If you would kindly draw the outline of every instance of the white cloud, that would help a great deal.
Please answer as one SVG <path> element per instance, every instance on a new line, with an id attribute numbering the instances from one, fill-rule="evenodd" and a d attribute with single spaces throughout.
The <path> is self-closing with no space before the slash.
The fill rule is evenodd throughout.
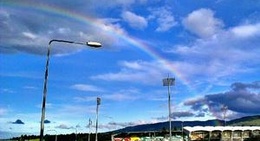
<path id="1" fill-rule="evenodd" d="M 4 88 L 2 89 L 0 89 L 0 93 L 14 93 L 16 92 L 10 89 Z"/>
<path id="2" fill-rule="evenodd" d="M 158 120 L 154 119 L 152 120 L 139 120 L 127 122 L 118 122 L 120 121 L 113 122 L 115 121 L 111 122 L 110 122 L 106 124 L 101 124 L 100 123 L 99 128 L 104 129 L 108 129 L 112 130 L 113 129 L 122 128 L 130 126 L 133 126 L 145 124 L 151 124 L 159 122 Z"/>
<path id="3" fill-rule="evenodd" d="M 34 39 L 37 38 L 37 35 L 34 34 L 29 32 L 23 32 L 22 34 L 26 37 L 30 39 Z"/>
<path id="4" fill-rule="evenodd" d="M 92 19 L 93 25 L 79 22 L 74 19 L 70 17 L 64 17 L 62 18 L 57 16 L 43 15 L 45 13 L 31 13 L 25 17 L 22 16 L 18 18 L 13 11 L 7 9 L 3 9 L 0 14 L 1 22 L 0 24 L 3 28 L 3 32 L 0 33 L 1 39 L 5 42 L 1 45 L 6 47 L 0 48 L 0 53 L 8 53 L 25 52 L 33 54 L 46 54 L 46 46 L 50 40 L 54 38 L 58 38 L 66 40 L 70 40 L 73 38 L 74 41 L 85 41 L 86 39 L 91 40 L 99 40 L 105 48 L 112 48 L 120 46 L 121 47 L 126 44 L 116 36 L 111 36 L 111 33 L 119 34 L 124 36 L 125 32 L 121 27 L 117 19 Z M 81 50 L 80 46 L 73 48 L 66 44 L 58 44 L 52 47 L 52 54 L 69 54 L 74 53 Z M 41 18 L 43 16 L 47 19 L 51 19 L 44 22 L 43 23 Z M 33 19 L 34 23 L 30 21 Z M 31 23 L 29 24 L 23 24 L 25 23 Z M 73 27 L 73 30 L 70 28 Z"/>
<path id="5" fill-rule="evenodd" d="M 64 129 L 73 129 L 73 127 L 72 126 L 64 125 L 66 124 L 62 124 L 60 125 L 55 127 L 55 128 Z"/>
<path id="6" fill-rule="evenodd" d="M 74 84 L 76 85 L 72 85 L 71 88 L 77 90 L 82 91 L 86 91 L 99 92 L 104 91 L 100 88 L 92 85 L 82 84 Z"/>
<path id="7" fill-rule="evenodd" d="M 149 19 L 156 19 L 156 20 L 158 24 L 158 28 L 157 26 L 156 31 L 161 32 L 167 31 L 169 30 L 177 24 L 177 22 L 176 22 L 174 17 L 171 11 L 171 9 L 165 7 L 161 7 L 163 8 L 151 9 L 152 15 L 149 16 Z"/>
<path id="8" fill-rule="evenodd" d="M 128 95 L 124 93 L 115 93 L 113 94 L 104 96 L 103 98 L 110 99 L 108 100 L 121 101 L 128 100 L 132 100 L 136 99 L 136 97 Z"/>
<path id="9" fill-rule="evenodd" d="M 231 32 L 235 34 L 235 36 L 240 37 L 246 38 L 247 37 L 251 37 L 256 35 L 260 35 L 260 23 L 256 24 L 250 24 L 238 26 L 231 29 Z"/>
<path id="10" fill-rule="evenodd" d="M 119 8 L 123 7 L 124 8 L 128 8 L 132 6 L 133 5 L 143 5 L 147 3 L 148 2 L 150 1 L 146 0 L 113 0 L 113 2 L 109 2 L 106 0 L 101 0 L 98 2 L 95 0 L 88 0 L 86 6 L 90 5 L 93 10 L 93 7 L 95 7 L 95 9 L 102 8 L 102 9 L 106 9 L 110 8 L 114 9 L 119 7 Z"/>
<path id="11" fill-rule="evenodd" d="M 138 90 L 134 89 L 131 89 L 127 90 L 121 90 L 117 92 L 111 93 L 113 94 L 103 95 L 102 98 L 115 101 L 120 101 L 131 100 L 135 100 L 139 98 L 137 95 L 139 94 Z"/>
<path id="12" fill-rule="evenodd" d="M 141 61 L 127 62 L 129 61 L 123 61 L 119 64 L 123 64 L 121 65 L 128 67 L 126 68 L 136 69 L 137 70 L 142 69 L 142 67 L 141 63 L 142 65 Z"/>
<path id="13" fill-rule="evenodd" d="M 5 115 L 7 113 L 7 109 L 1 108 L 0 109 L 0 116 Z"/>
<path id="14" fill-rule="evenodd" d="M 70 28 L 66 28 L 63 27 L 59 28 L 58 29 L 58 33 L 63 34 L 68 34 L 72 32 Z"/>
<path id="15" fill-rule="evenodd" d="M 92 96 L 80 96 L 82 97 L 79 96 L 77 97 L 72 98 L 77 102 L 86 102 L 95 101 L 96 99 L 96 97 Z"/>
<path id="16" fill-rule="evenodd" d="M 221 32 L 215 33 L 215 37 L 200 39 L 196 40 L 192 45 L 177 45 L 170 51 L 184 59 L 185 61 L 180 60 L 173 62 L 173 64 L 179 72 L 182 72 L 183 76 L 190 79 L 203 81 L 201 78 L 206 78 L 203 80 L 217 84 L 217 83 L 221 82 L 221 78 L 224 79 L 237 74 L 248 74 L 252 73 L 252 69 L 247 67 L 248 65 L 252 66 L 259 65 L 259 55 L 260 51 L 258 47 L 260 43 L 257 37 L 259 37 L 257 30 L 259 23 L 255 24 L 237 26 Z M 241 41 L 241 36 L 249 37 Z M 244 30 L 248 28 L 252 30 Z M 244 35 L 243 32 L 247 32 Z"/>
<path id="17" fill-rule="evenodd" d="M 148 24 L 145 18 L 134 13 L 129 11 L 124 11 L 121 16 L 122 16 L 122 17 L 131 27 L 139 29 L 143 29 L 147 27 Z"/>
<path id="18" fill-rule="evenodd" d="M 198 36 L 202 38 L 207 38 L 212 36 L 219 32 L 223 26 L 223 24 L 221 20 L 214 17 L 214 13 L 212 10 L 208 9 L 201 9 L 194 11 L 187 16 L 183 21 L 183 24 L 186 29 Z"/>
<path id="19" fill-rule="evenodd" d="M 82 105 L 72 104 L 68 104 L 66 105 L 61 105 L 59 110 L 56 110 L 56 112 L 60 114 L 60 115 L 65 115 L 69 117 L 69 116 L 76 117 L 84 115 L 84 113 L 94 113 L 95 109 L 95 105 L 91 106 Z M 59 116 L 61 117 L 63 116 Z"/>
<path id="20" fill-rule="evenodd" d="M 136 83 L 155 84 L 156 84 L 159 82 L 161 82 L 161 78 L 163 78 L 166 73 L 167 72 L 168 72 L 167 68 L 164 68 L 164 65 L 160 62 L 156 61 L 152 62 L 141 61 L 140 60 L 136 61 L 123 61 L 118 64 L 122 67 L 120 71 L 119 72 L 102 74 L 90 77 L 93 79 L 100 79 L 108 81 L 124 81 L 133 82 L 134 79 Z M 154 79 L 149 79 L 152 78 Z"/>

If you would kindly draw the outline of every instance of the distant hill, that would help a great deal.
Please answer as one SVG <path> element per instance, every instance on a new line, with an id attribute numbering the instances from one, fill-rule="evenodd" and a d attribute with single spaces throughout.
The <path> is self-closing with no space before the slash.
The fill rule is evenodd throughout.
<path id="1" fill-rule="evenodd" d="M 168 122 L 161 122 L 159 123 L 149 124 L 133 126 L 117 130 L 98 134 L 100 140 L 105 141 L 110 141 L 111 139 L 111 135 L 117 133 L 141 132 L 150 131 L 161 131 L 163 132 L 168 130 L 169 124 Z M 222 120 L 214 119 L 216 120 L 198 121 L 183 121 L 185 122 L 179 121 L 173 121 L 172 124 L 172 129 L 176 131 L 181 131 L 183 125 L 184 126 L 215 126 L 224 125 L 224 121 Z M 249 116 L 232 120 L 227 122 L 227 125 L 238 126 L 260 126 L 260 115 L 255 115 L 257 116 Z M 68 141 L 75 140 L 75 134 L 73 133 L 74 134 L 58 135 L 58 139 L 64 141 Z M 30 140 L 35 139 L 33 140 L 39 139 L 39 136 L 31 135 L 26 135 L 22 136 L 24 140 Z M 85 133 L 83 134 L 77 134 L 77 140 L 87 140 L 88 135 Z M 44 139 L 49 140 L 54 140 L 55 136 L 56 135 L 49 135 Z M 0 131 L 0 137 L 4 138 L 8 138 L 8 136 L 1 136 L 9 133 Z M 91 139 L 94 139 L 95 134 L 91 134 Z M 18 140 L 21 138 L 19 137 L 15 138 L 14 139 Z M 260 141 L 257 139 L 253 139 L 253 141 Z"/>
<path id="2" fill-rule="evenodd" d="M 227 125 L 236 126 L 260 126 L 260 115 L 255 115 L 257 116 L 250 116 L 244 117 L 237 119 L 226 122 L 229 124 Z"/>
<path id="3" fill-rule="evenodd" d="M 169 126 L 169 122 L 162 122 L 158 123 L 150 124 L 145 124 L 141 125 L 133 126 L 128 127 L 114 131 L 112 132 L 133 132 L 152 131 L 161 131 L 168 130 Z M 184 126 L 223 126 L 225 121 L 216 119 L 215 120 L 199 121 L 183 121 L 185 122 L 179 121 L 172 121 L 172 129 L 175 130 L 181 130 L 181 127 Z M 257 116 L 249 116 L 236 119 L 232 120 L 226 122 L 226 125 L 235 126 L 260 126 L 260 115 L 255 115 Z"/>
<path id="4" fill-rule="evenodd" d="M 116 132 L 133 132 L 150 131 L 161 131 L 168 130 L 169 126 L 169 122 L 159 122 L 161 123 L 147 124 L 140 125 L 134 126 L 132 126 L 117 130 Z M 172 129 L 175 130 L 181 130 L 181 127 L 184 126 L 219 126 L 224 125 L 224 121 L 220 120 L 209 120 L 205 121 L 183 121 L 185 122 L 179 121 L 172 121 Z"/>

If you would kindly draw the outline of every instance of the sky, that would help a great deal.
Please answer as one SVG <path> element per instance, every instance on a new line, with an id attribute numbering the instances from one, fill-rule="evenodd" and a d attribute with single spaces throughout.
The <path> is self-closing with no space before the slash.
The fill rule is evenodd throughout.
<path id="1" fill-rule="evenodd" d="M 130 126 L 168 121 L 168 87 L 164 86 L 162 80 L 168 77 L 175 78 L 175 83 L 170 87 L 172 120 L 185 121 L 198 120 L 202 121 L 216 118 L 229 120 L 245 116 L 260 115 L 260 101 L 260 0 L 152 0 L 109 0 L 79 0 L 75 1 L 67 0 L 60 1 L 46 0 L 0 0 L 0 128 L 0 138 L 6 138 L 23 134 L 40 135 L 41 110 L 45 69 L 48 47 L 51 49 L 47 90 L 45 134 L 66 133 L 78 132 L 83 133 L 94 132 L 95 128 L 97 96 L 101 98 L 98 114 L 99 126 L 97 131 L 102 132 L 110 131 Z M 98 48 L 63 42 L 53 42 L 48 46 L 48 42 L 54 39 L 84 43 L 90 41 L 100 42 L 102 47 Z M 223 107 L 227 107 L 225 117 Z M 93 121 L 89 129 L 89 120 Z"/>

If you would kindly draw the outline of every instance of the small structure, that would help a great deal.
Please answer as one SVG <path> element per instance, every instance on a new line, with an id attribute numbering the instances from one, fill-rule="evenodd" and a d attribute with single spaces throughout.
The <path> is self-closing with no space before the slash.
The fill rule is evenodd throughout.
<path id="1" fill-rule="evenodd" d="M 188 141 L 245 141 L 250 138 L 256 136 L 260 136 L 260 126 L 196 126 L 192 127 L 184 127 L 184 132 L 186 133 Z"/>
<path id="2" fill-rule="evenodd" d="M 111 141 L 169 141 L 170 139 L 168 132 L 152 131 L 142 131 L 138 132 L 133 132 L 121 133 L 113 134 L 111 137 Z M 173 136 L 171 141 L 182 141 L 181 133 L 182 135 L 182 133 L 178 131 L 179 132 L 172 132 Z"/>

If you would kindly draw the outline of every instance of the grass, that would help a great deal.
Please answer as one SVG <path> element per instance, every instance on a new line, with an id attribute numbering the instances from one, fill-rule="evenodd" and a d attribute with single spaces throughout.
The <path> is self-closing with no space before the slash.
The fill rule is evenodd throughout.
<path id="1" fill-rule="evenodd" d="M 255 119 L 251 120 L 242 122 L 240 122 L 234 124 L 230 124 L 233 126 L 260 126 L 260 119 Z"/>

